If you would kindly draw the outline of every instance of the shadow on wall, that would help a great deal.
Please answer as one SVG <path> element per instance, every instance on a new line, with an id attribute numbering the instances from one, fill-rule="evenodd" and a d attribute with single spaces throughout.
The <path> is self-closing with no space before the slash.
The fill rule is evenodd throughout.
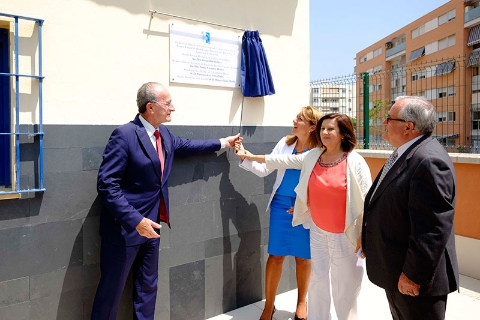
<path id="1" fill-rule="evenodd" d="M 94 298 L 100 277 L 100 247 L 101 241 L 99 233 L 99 217 L 102 205 L 98 195 L 94 200 L 86 216 L 83 224 L 75 239 L 74 250 L 82 247 L 83 251 L 81 262 L 75 259 L 79 255 L 72 252 L 70 260 L 68 265 L 64 271 L 65 274 L 61 277 L 63 281 L 57 308 L 56 320 L 71 319 L 90 319 Z M 131 304 L 131 290 L 126 290 L 126 294 L 123 295 L 120 307 L 119 314 L 127 314 L 131 315 L 133 312 Z M 126 285 L 131 287 L 131 283 Z"/>
<path id="2" fill-rule="evenodd" d="M 235 308 L 239 308 L 258 301 L 262 299 L 262 266 L 261 262 L 262 256 L 262 235 L 258 207 L 254 204 L 249 204 L 246 200 L 243 195 L 236 191 L 229 177 L 230 167 L 230 162 L 227 170 L 223 172 L 220 181 L 222 226 L 224 239 L 223 269 L 224 271 L 223 298 L 223 312 L 229 311 Z M 234 259 L 234 265 L 232 265 L 232 259 L 231 255 L 235 252 L 235 247 L 231 242 L 232 238 L 230 234 L 230 222 L 231 220 L 238 233 L 239 243 Z M 231 297 L 232 293 L 231 288 L 232 284 L 225 282 L 225 279 L 231 279 L 235 279 L 235 297 Z M 234 202 L 234 210 L 232 215 L 232 206 L 227 204 L 230 199 Z M 231 305 L 232 300 L 226 299 L 226 297 L 235 298 L 235 307 Z M 232 271 L 233 278 L 227 275 Z"/>
<path id="3" fill-rule="evenodd" d="M 83 258 L 81 261 L 74 259 L 79 255 L 72 252 L 70 260 L 68 265 L 64 271 L 62 288 L 61 287 L 56 316 L 56 320 L 73 319 L 90 319 L 95 295 L 100 278 L 100 256 L 101 238 L 99 234 L 99 218 L 102 206 L 100 198 L 97 196 L 92 204 L 83 224 L 75 239 L 74 249 L 83 248 Z M 133 279 L 130 272 L 119 306 L 118 315 L 118 319 L 130 319 L 133 313 L 132 294 Z"/>
<path id="4" fill-rule="evenodd" d="M 2 229 L 15 227 L 24 226 L 26 221 L 31 217 L 35 217 L 39 216 L 40 210 L 43 200 L 43 193 L 35 193 L 32 198 L 22 199 L 21 201 L 17 199 L 7 200 L 2 200 L 0 208 L 0 222 L 2 222 L 1 227 Z"/>
<path id="5" fill-rule="evenodd" d="M 205 274 L 205 288 L 200 296 L 190 292 L 175 292 L 176 296 L 181 295 L 190 299 L 173 299 L 177 303 L 171 306 L 170 319 L 198 319 L 212 316 L 247 305 L 262 299 L 262 269 L 261 265 L 262 251 L 262 233 L 259 214 L 257 206 L 246 201 L 243 195 L 236 191 L 231 179 L 240 168 L 231 168 L 231 161 L 238 163 L 237 157 L 233 155 L 231 150 L 223 151 L 219 154 L 208 154 L 184 158 L 176 158 L 174 168 L 175 175 L 168 183 L 172 191 L 177 187 L 184 184 L 189 185 L 182 195 L 182 204 L 190 204 L 206 202 L 219 202 L 219 212 L 209 212 L 197 213 L 203 217 L 213 219 L 205 223 L 198 221 L 189 225 L 177 225 L 173 227 L 176 240 L 171 239 L 171 245 L 175 246 L 174 242 L 178 244 L 178 237 L 182 238 L 183 233 L 196 234 L 195 238 L 188 240 L 196 242 L 207 240 L 205 244 L 207 253 L 205 259 L 216 261 L 215 256 L 222 260 L 222 266 L 216 264 L 212 267 L 216 270 L 222 270 L 223 274 Z M 171 192 L 172 201 L 179 201 L 179 193 L 175 198 Z M 204 307 L 205 315 L 199 313 Z M 207 229 L 198 231 L 199 227 Z M 206 181 L 198 184 L 198 180 Z"/>
<path id="6" fill-rule="evenodd" d="M 148 10 L 155 10 L 162 12 L 204 21 L 246 29 L 259 30 L 260 32 L 278 37 L 292 34 L 293 27 L 298 0 L 285 1 L 281 4 L 283 9 L 272 16 L 272 9 L 278 6 L 278 0 L 265 0 L 260 2 L 256 0 L 245 0 L 235 2 L 239 5 L 232 5 L 232 1 L 218 1 L 204 0 L 196 1 L 184 0 L 148 1 L 142 2 L 127 0 L 90 0 L 102 6 L 115 7 L 121 8 L 133 14 L 150 14 Z M 177 18 L 155 15 L 163 19 L 171 19 L 176 22 Z M 268 15 L 269 19 L 265 19 Z"/>

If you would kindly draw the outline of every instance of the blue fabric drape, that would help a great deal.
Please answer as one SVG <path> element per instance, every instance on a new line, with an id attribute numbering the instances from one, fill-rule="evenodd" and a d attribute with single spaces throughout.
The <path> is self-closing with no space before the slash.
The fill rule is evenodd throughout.
<path id="1" fill-rule="evenodd" d="M 241 78 L 242 84 L 242 94 L 246 97 L 258 97 L 275 94 L 275 91 L 273 81 L 263 45 L 258 31 L 245 31 L 242 40 Z"/>

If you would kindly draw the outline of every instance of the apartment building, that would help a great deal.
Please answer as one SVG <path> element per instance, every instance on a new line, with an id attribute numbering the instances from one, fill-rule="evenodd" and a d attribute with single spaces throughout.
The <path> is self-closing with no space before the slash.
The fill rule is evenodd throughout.
<path id="1" fill-rule="evenodd" d="M 350 118 L 355 118 L 356 108 L 356 96 L 355 91 L 356 86 L 354 82 L 350 83 L 346 81 L 343 83 L 315 82 L 310 83 L 310 105 L 311 105 L 319 109 L 323 114 L 334 113 L 342 113 L 347 114 Z"/>
<path id="2" fill-rule="evenodd" d="M 356 109 L 360 118 L 359 125 L 364 123 L 363 118 L 364 104 L 368 103 L 369 111 L 382 106 L 381 112 L 373 112 L 378 118 L 370 118 L 369 123 L 372 129 L 371 136 L 373 141 L 380 139 L 381 133 L 379 129 L 383 118 L 396 97 L 404 95 L 414 95 L 425 96 L 437 107 L 438 121 L 435 136 L 452 152 L 480 152 L 480 81 L 479 77 L 480 57 L 480 0 L 452 0 L 366 48 L 356 54 L 356 73 L 363 76 L 368 72 L 368 84 L 368 96 L 366 96 L 365 82 L 357 81 L 356 92 L 357 98 Z"/>

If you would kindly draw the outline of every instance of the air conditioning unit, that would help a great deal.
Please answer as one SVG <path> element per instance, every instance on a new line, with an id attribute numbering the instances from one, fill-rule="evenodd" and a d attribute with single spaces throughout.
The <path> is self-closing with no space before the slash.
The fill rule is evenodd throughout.
<path id="1" fill-rule="evenodd" d="M 393 43 L 392 42 L 388 42 L 385 44 L 386 48 L 386 49 L 390 49 L 393 48 Z"/>

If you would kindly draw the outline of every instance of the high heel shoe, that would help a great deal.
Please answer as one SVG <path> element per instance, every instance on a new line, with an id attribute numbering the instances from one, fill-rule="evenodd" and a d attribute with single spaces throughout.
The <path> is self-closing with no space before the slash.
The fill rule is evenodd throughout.
<path id="1" fill-rule="evenodd" d="M 274 307 L 271 315 L 271 320 L 273 319 L 273 315 L 276 311 L 275 305 Z M 262 320 L 261 317 L 260 320 Z"/>
<path id="2" fill-rule="evenodd" d="M 295 320 L 307 320 L 306 316 L 305 318 L 299 318 L 295 312 L 294 319 Z M 306 308 L 307 310 L 307 305 Z"/>

